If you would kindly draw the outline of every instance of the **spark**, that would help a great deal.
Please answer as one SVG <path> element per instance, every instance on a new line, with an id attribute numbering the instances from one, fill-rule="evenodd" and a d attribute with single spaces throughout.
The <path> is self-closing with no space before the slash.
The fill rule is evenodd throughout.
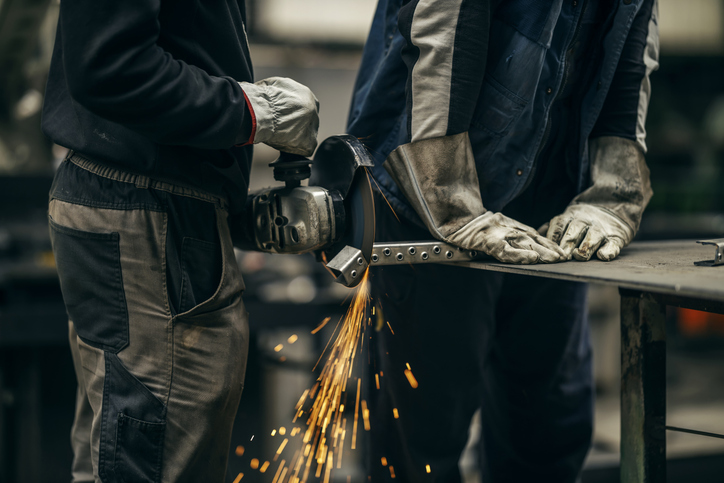
<path id="1" fill-rule="evenodd" d="M 286 361 L 286 357 L 284 356 L 280 357 L 279 360 L 280 362 L 284 362 Z"/>
<path id="2" fill-rule="evenodd" d="M 281 435 L 285 435 L 286 433 L 286 428 L 282 426 L 282 427 L 279 428 L 279 434 Z"/>
<path id="3" fill-rule="evenodd" d="M 358 378 L 358 383 L 356 400 L 355 407 L 355 414 L 353 428 L 352 445 L 352 449 L 356 448 L 357 431 L 359 414 L 359 408 L 361 380 Z"/>
<path id="4" fill-rule="evenodd" d="M 300 470 L 301 466 L 302 462 L 303 464 L 304 459 L 298 456 L 302 453 L 302 448 L 301 448 L 297 450 L 293 459 L 297 459 L 297 463 L 296 466 L 295 464 L 293 481 L 299 481 L 299 478 L 296 476 Z"/>
<path id="5" fill-rule="evenodd" d="M 263 465 L 261 466 L 260 471 L 261 473 L 265 473 L 270 465 L 270 463 L 269 461 L 265 461 Z"/>
<path id="6" fill-rule="evenodd" d="M 322 464 L 318 461 L 318 464 L 317 469 L 315 475 L 316 478 L 319 478 L 321 475 L 324 465 Z"/>
<path id="7" fill-rule="evenodd" d="M 250 439 L 250 441 L 253 441 L 255 435 L 252 435 Z"/>
<path id="8" fill-rule="evenodd" d="M 243 456 L 245 449 L 243 446 L 237 446 L 235 449 L 235 454 L 238 456 Z"/>
<path id="9" fill-rule="evenodd" d="M 242 479 L 244 475 L 243 473 L 239 473 L 235 479 L 234 478 L 233 483 L 239 483 L 241 479 Z"/>
<path id="10" fill-rule="evenodd" d="M 258 469 L 259 467 L 260 462 L 259 461 L 257 458 L 253 458 L 250 462 L 250 467 L 253 469 Z"/>
<path id="11" fill-rule="evenodd" d="M 375 374 L 376 389 L 379 390 L 380 388 L 379 374 Z"/>
<path id="12" fill-rule="evenodd" d="M 338 447 L 337 468 L 341 470 L 343 451 L 344 443 L 346 435 L 346 427 L 347 419 L 343 417 L 343 422 L 341 430 L 341 438 L 340 443 Z"/>
<path id="13" fill-rule="evenodd" d="M 280 455 L 283 451 L 288 442 L 288 438 L 285 438 L 278 449 L 276 453 L 278 455 Z"/>
<path id="14" fill-rule="evenodd" d="M 313 335 L 320 331 L 331 319 L 331 317 L 327 317 L 320 323 L 321 324 L 311 331 L 312 336 Z"/>
<path id="15" fill-rule="evenodd" d="M 426 467 L 426 471 L 427 473 L 431 473 L 431 468 L 429 464 L 427 464 Z"/>
<path id="16" fill-rule="evenodd" d="M 388 320 L 387 322 L 388 328 L 389 328 L 393 336 L 394 334 L 395 336 L 393 329 L 392 329 L 390 324 Z"/>
<path id="17" fill-rule="evenodd" d="M 298 340 L 298 336 L 296 334 L 292 334 L 287 340 L 289 344 L 293 344 L 294 343 Z"/>
<path id="18" fill-rule="evenodd" d="M 347 418 L 343 416 L 348 394 L 347 387 L 352 375 L 356 355 L 362 351 L 365 332 L 369 324 L 368 311 L 370 299 L 369 291 L 368 272 L 365 272 L 361 281 L 354 293 L 349 307 L 344 317 L 340 319 L 318 363 L 322 368 L 315 384 L 311 389 L 304 392 L 297 403 L 294 421 L 303 416 L 306 418 L 306 429 L 300 430 L 305 450 L 297 452 L 291 460 L 287 470 L 288 482 L 306 483 L 311 475 L 328 483 L 335 465 L 340 468 L 347 431 Z M 369 411 L 364 400 L 360 408 L 361 379 L 357 377 L 355 400 L 355 415 L 352 426 L 351 449 L 355 449 L 357 442 L 357 429 L 361 411 L 365 427 L 369 431 Z M 330 321 L 328 316 L 311 334 L 317 333 Z M 277 452 L 277 457 L 284 450 L 283 443 Z"/>
<path id="19" fill-rule="evenodd" d="M 389 466 L 390 474 L 392 479 L 395 479 L 396 475 L 395 477 L 394 467 L 391 465 Z"/>
<path id="20" fill-rule="evenodd" d="M 398 410 L 397 408 L 393 408 L 393 415 L 395 419 L 399 419 L 399 415 Z"/>
<path id="21" fill-rule="evenodd" d="M 374 177 L 370 175 L 368 171 L 366 169 L 369 178 L 370 178 L 374 181 L 378 188 L 378 193 L 382 194 L 383 198 L 394 215 L 398 222 L 401 222 L 398 216 L 390 203 L 384 194 L 378 183 Z"/>
<path id="22" fill-rule="evenodd" d="M 299 410 L 302 406 L 304 402 L 309 394 L 309 389 L 306 389 L 303 393 L 295 407 L 295 409 Z"/>
<path id="23" fill-rule="evenodd" d="M 285 464 L 285 460 L 282 460 L 278 469 L 273 479 L 272 483 L 277 483 L 278 480 L 283 468 L 284 468 Z"/>
<path id="24" fill-rule="evenodd" d="M 275 436 L 277 432 L 276 428 L 275 430 L 274 428 L 271 432 L 271 436 Z"/>
<path id="25" fill-rule="evenodd" d="M 404 372 L 405 376 L 407 377 L 408 381 L 413 389 L 417 388 L 418 387 L 418 383 L 411 370 L 407 369 Z"/>
<path id="26" fill-rule="evenodd" d="M 386 457 L 382 456 L 384 457 L 381 457 L 381 463 L 383 466 L 387 466 L 388 463 Z"/>
<path id="27" fill-rule="evenodd" d="M 330 479 L 331 472 L 333 467 L 333 454 L 330 450 L 327 455 L 326 468 L 325 476 L 324 477 L 324 483 L 329 483 Z"/>
<path id="28" fill-rule="evenodd" d="M 280 352 L 283 348 L 283 344 L 278 344 L 278 345 L 274 347 L 274 351 L 276 352 Z"/>
<path id="29" fill-rule="evenodd" d="M 410 367 L 409 363 L 406 363 L 406 365 L 407 369 L 411 371 L 411 367 Z"/>
<path id="30" fill-rule="evenodd" d="M 366 401 L 362 400 L 361 404 L 362 404 L 363 415 L 364 427 L 366 431 L 370 431 L 369 412 Z"/>

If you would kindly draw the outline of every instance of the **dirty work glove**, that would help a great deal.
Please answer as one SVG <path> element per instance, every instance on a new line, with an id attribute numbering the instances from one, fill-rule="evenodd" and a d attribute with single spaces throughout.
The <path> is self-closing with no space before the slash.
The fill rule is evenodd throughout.
<path id="1" fill-rule="evenodd" d="M 239 82 L 248 102 L 254 125 L 248 143 L 264 143 L 281 151 L 308 156 L 314 152 L 317 142 L 319 102 L 310 89 L 292 79 L 280 77 L 272 77 L 253 83 Z M 247 139 L 237 140 L 241 144 L 247 142 Z"/>
<path id="2" fill-rule="evenodd" d="M 565 260 L 565 254 L 556 244 L 540 235 L 534 229 L 501 214 L 487 211 L 482 202 L 472 149 L 467 132 L 459 134 L 423 140 L 403 145 L 391 153 L 385 162 L 384 166 L 435 238 L 465 249 L 483 252 L 502 262 L 521 264 L 547 263 Z"/>
<path id="3" fill-rule="evenodd" d="M 650 185 L 649 172 L 641 147 L 634 141 L 617 137 L 601 137 L 590 141 L 591 176 L 592 186 L 573 199 L 563 214 L 552 219 L 549 224 L 542 227 L 540 232 L 547 231 L 547 237 L 561 246 L 569 259 L 573 257 L 578 260 L 587 261 L 595 253 L 600 260 L 609 261 L 615 258 L 623 247 L 631 241 L 638 230 L 642 214 L 653 193 Z"/>

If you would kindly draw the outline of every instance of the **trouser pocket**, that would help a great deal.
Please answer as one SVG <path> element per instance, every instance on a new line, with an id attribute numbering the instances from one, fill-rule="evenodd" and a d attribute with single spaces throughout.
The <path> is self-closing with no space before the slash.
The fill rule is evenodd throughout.
<path id="1" fill-rule="evenodd" d="M 115 353 L 124 348 L 128 343 L 128 314 L 122 278 L 120 254 L 120 234 L 115 232 L 97 233 L 80 230 L 59 225 L 49 218 L 50 234 L 63 296 L 68 316 L 74 323 L 77 333 L 82 340 L 91 346 Z"/>
<path id="2" fill-rule="evenodd" d="M 222 274 L 222 255 L 219 243 L 214 243 L 185 236 L 182 243 L 182 254 L 181 258 L 182 274 L 181 292 L 178 313 L 182 313 L 211 298 L 217 290 Z"/>
<path id="3" fill-rule="evenodd" d="M 222 249 L 218 231 L 218 223 L 215 205 L 207 202 L 178 196 L 168 196 L 166 200 L 166 212 L 168 220 L 168 231 L 166 237 L 166 253 L 167 289 L 170 308 L 174 315 L 184 313 L 211 299 L 219 287 L 222 278 L 223 264 Z"/>
<path id="4" fill-rule="evenodd" d="M 118 481 L 131 482 L 151 481 L 155 482 L 160 481 L 160 469 L 164 434 L 166 422 L 155 423 L 139 420 L 119 412 L 117 419 L 117 427 L 115 461 L 115 471 Z"/>
<path id="5" fill-rule="evenodd" d="M 99 456 L 99 474 L 105 483 L 160 482 L 166 422 L 166 406 L 151 393 L 149 389 L 130 373 L 116 355 L 106 351 L 105 355 L 105 372 Z"/>

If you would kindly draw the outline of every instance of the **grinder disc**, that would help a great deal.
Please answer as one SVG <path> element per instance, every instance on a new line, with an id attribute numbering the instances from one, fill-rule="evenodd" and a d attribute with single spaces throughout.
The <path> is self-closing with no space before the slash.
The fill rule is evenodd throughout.
<path id="1" fill-rule="evenodd" d="M 338 244 L 340 249 L 347 245 L 359 248 L 368 264 L 372 253 L 375 234 L 375 218 L 373 194 L 369 176 L 366 167 L 360 167 L 344 200 L 344 204 L 346 212 L 346 223 L 345 232 L 340 242 L 330 247 L 334 249 Z"/>
<path id="2" fill-rule="evenodd" d="M 342 198 L 345 211 L 344 231 L 340 239 L 322 251 L 324 260 L 330 261 L 346 247 L 359 249 L 365 261 L 365 268 L 369 263 L 373 248 L 375 224 L 374 205 L 371 182 L 367 171 L 374 163 L 366 149 L 358 139 L 348 134 L 328 137 L 319 147 L 313 159 L 312 172 L 309 182 L 309 186 L 319 186 L 332 191 L 337 191 Z M 363 277 L 359 276 L 354 281 L 344 283 L 348 286 L 356 286 Z"/>

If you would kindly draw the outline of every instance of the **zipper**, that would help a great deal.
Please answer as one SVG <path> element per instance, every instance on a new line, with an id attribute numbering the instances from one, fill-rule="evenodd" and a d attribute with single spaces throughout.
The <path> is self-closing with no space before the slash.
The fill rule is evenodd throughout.
<path id="1" fill-rule="evenodd" d="M 574 44 L 580 33 L 582 19 L 586 11 L 588 4 L 588 0 L 583 0 L 580 13 L 575 25 L 573 36 L 567 46 L 564 61 L 564 71 L 562 81 L 550 105 L 546 119 L 546 125 L 542 139 L 535 156 L 533 166 L 526 182 L 520 192 L 524 192 L 532 182 L 537 171 L 538 159 L 542 151 L 545 147 L 550 134 L 551 112 L 554 105 L 559 95 L 565 89 L 570 73 L 569 71 L 570 67 L 570 46 Z"/>

